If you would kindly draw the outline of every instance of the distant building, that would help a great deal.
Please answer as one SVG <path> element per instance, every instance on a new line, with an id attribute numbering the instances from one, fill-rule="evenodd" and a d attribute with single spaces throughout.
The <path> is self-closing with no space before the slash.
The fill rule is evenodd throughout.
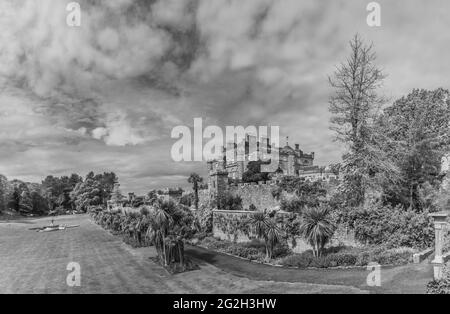
<path id="1" fill-rule="evenodd" d="M 183 189 L 180 188 L 176 189 L 168 188 L 164 188 L 166 189 L 161 190 L 161 195 L 163 199 L 163 200 L 168 201 L 172 199 L 173 200 L 177 202 L 179 202 L 183 194 Z"/>

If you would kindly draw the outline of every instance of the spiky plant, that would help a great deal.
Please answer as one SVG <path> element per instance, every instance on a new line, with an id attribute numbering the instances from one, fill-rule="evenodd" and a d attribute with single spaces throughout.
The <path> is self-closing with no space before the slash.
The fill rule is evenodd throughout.
<path id="1" fill-rule="evenodd" d="M 333 235 L 335 230 L 335 227 L 330 218 L 329 213 L 329 208 L 321 206 L 322 207 L 306 208 L 303 215 L 303 220 L 300 227 L 300 232 L 304 238 L 312 247 L 314 256 L 317 257 L 321 256 L 324 246 L 329 242 Z"/>
<path id="2" fill-rule="evenodd" d="M 265 244 L 266 252 L 266 259 L 269 260 L 273 257 L 274 248 L 277 244 L 281 242 L 281 233 L 275 222 L 264 212 L 255 212 L 250 218 L 250 224 L 253 225 L 257 238 L 264 240 Z"/>

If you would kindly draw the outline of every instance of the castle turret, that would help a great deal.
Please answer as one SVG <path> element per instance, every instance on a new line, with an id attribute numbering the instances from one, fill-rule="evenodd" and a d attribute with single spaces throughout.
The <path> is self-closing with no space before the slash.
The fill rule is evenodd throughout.
<path id="1" fill-rule="evenodd" d="M 221 199 L 226 193 L 228 189 L 228 173 L 221 165 L 220 167 L 220 162 L 218 162 L 218 167 L 212 171 L 210 172 L 208 185 L 210 198 L 216 201 L 216 202 Z"/>

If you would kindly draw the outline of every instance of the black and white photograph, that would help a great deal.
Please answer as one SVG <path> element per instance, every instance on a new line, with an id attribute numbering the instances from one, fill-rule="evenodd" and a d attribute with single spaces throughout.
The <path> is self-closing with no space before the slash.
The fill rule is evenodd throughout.
<path id="1" fill-rule="evenodd" d="M 443 0 L 99 0 L 0 0 L 0 294 L 150 294 L 151 303 L 176 313 L 236 310 L 276 312 L 299 304 L 295 294 L 450 294 L 450 1 Z"/>

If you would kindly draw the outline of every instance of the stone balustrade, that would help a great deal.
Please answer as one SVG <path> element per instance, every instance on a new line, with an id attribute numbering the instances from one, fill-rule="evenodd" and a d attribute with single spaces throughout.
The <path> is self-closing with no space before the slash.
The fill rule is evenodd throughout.
<path id="1" fill-rule="evenodd" d="M 438 280 L 442 279 L 443 273 L 443 267 L 449 254 L 444 254 L 443 250 L 446 239 L 446 235 L 448 231 L 448 227 L 449 225 L 448 221 L 449 213 L 445 211 L 443 212 L 433 213 L 429 215 L 433 218 L 434 223 L 435 235 L 435 253 L 434 258 L 432 262 L 434 271 L 434 279 Z"/>

